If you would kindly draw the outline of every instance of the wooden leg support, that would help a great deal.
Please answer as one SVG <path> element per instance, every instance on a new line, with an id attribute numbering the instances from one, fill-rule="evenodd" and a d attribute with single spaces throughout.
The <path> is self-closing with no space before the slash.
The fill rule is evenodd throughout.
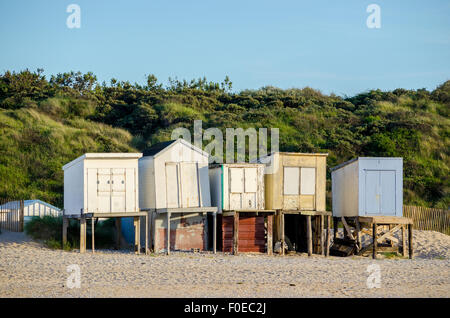
<path id="1" fill-rule="evenodd" d="M 405 257 L 406 257 L 407 253 L 407 247 L 406 230 L 405 225 L 402 225 L 401 229 L 402 235 L 402 256 Z"/>
<path id="2" fill-rule="evenodd" d="M 171 230 L 170 223 L 171 213 L 169 212 L 167 212 L 167 230 L 166 234 L 167 246 L 167 255 L 170 255 L 170 248 L 171 244 L 170 239 L 170 234 Z"/>
<path id="3" fill-rule="evenodd" d="M 273 215 L 268 215 L 267 218 L 267 253 L 268 255 L 272 255 L 273 253 Z"/>
<path id="4" fill-rule="evenodd" d="M 312 231 L 311 216 L 309 215 L 306 216 L 307 224 L 307 240 L 308 252 L 308 256 L 311 256 L 312 254 Z"/>
<path id="5" fill-rule="evenodd" d="M 373 240 L 373 259 L 376 259 L 377 253 L 377 224 L 375 223 L 374 222 L 372 226 Z"/>
<path id="6" fill-rule="evenodd" d="M 81 216 L 80 219 L 80 253 L 85 253 L 86 251 L 86 218 L 83 216 Z"/>
<path id="7" fill-rule="evenodd" d="M 91 241 L 92 239 L 91 243 L 92 245 L 91 247 L 92 253 L 95 253 L 95 223 L 94 218 L 91 218 Z"/>
<path id="8" fill-rule="evenodd" d="M 148 212 L 145 217 L 145 254 L 147 255 L 149 254 L 148 243 L 148 232 L 149 228 L 148 223 L 149 219 L 148 216 Z"/>
<path id="9" fill-rule="evenodd" d="M 285 255 L 285 220 L 285 214 L 281 212 L 280 218 L 281 224 L 280 226 L 281 230 L 281 255 Z"/>
<path id="10" fill-rule="evenodd" d="M 234 217 L 233 236 L 233 253 L 234 255 L 238 255 L 238 251 L 239 231 L 239 214 L 240 213 L 236 212 L 234 213 Z"/>
<path id="11" fill-rule="evenodd" d="M 69 223 L 69 219 L 65 217 L 63 217 L 63 221 L 62 236 L 62 246 L 63 250 L 64 248 L 67 243 L 67 232 Z"/>
<path id="12" fill-rule="evenodd" d="M 140 217 L 134 217 L 134 221 L 135 239 L 135 244 L 134 242 L 135 248 L 135 252 L 136 254 L 140 254 Z"/>
<path id="13" fill-rule="evenodd" d="M 409 259 L 412 259 L 413 257 L 413 226 L 414 225 L 410 224 L 408 226 L 408 233 L 409 251 Z"/>
<path id="14" fill-rule="evenodd" d="M 326 238 L 325 255 L 325 257 L 327 257 L 329 256 L 330 242 L 330 234 L 331 228 L 330 230 L 331 224 L 331 216 L 327 216 L 327 221 Z"/>
<path id="15" fill-rule="evenodd" d="M 213 213 L 213 253 L 216 254 L 217 250 L 217 212 Z"/>
<path id="16" fill-rule="evenodd" d="M 320 251 L 321 255 L 324 255 L 324 238 L 323 234 L 324 226 L 324 216 L 322 215 L 320 215 L 320 224 L 319 231 L 320 247 Z"/>

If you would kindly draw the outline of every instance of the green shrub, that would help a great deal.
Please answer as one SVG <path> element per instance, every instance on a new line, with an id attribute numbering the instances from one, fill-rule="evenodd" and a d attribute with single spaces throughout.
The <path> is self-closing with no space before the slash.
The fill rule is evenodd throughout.
<path id="1" fill-rule="evenodd" d="M 25 224 L 25 232 L 34 239 L 43 240 L 44 245 L 53 249 L 61 249 L 62 245 L 62 217 L 45 216 L 43 217 L 33 217 L 30 221 Z M 96 248 L 110 248 L 114 246 L 115 242 L 115 234 L 114 219 L 109 219 L 95 224 L 95 242 Z M 79 246 L 79 238 L 80 232 L 79 221 L 70 219 L 67 234 L 67 242 L 62 249 L 66 250 L 70 250 Z M 87 222 L 87 248 L 91 248 L 91 241 L 89 238 L 91 235 L 90 219 Z"/>

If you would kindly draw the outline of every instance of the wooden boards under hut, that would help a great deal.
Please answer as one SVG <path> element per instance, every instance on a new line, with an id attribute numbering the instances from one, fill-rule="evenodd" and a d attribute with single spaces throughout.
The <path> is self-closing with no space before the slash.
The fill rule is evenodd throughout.
<path id="1" fill-rule="evenodd" d="M 334 243 L 330 251 L 331 255 L 339 256 L 362 255 L 370 255 L 375 259 L 378 253 L 387 252 L 391 252 L 399 253 L 404 257 L 413 258 L 413 220 L 403 217 L 377 216 L 368 216 L 358 217 L 333 217 L 334 229 L 333 239 Z M 343 238 L 337 238 L 338 224 L 342 224 L 344 232 Z M 363 244 L 361 237 L 364 234 L 370 235 L 370 243 Z M 394 233 L 399 230 L 402 238 L 398 239 Z"/>
<path id="2" fill-rule="evenodd" d="M 225 164 L 214 164 L 210 165 L 209 173 L 211 189 L 211 196 L 212 204 L 218 207 L 217 235 L 219 250 L 226 252 L 232 252 L 236 255 L 239 252 L 256 252 L 272 254 L 273 242 L 272 238 L 273 218 L 275 210 L 265 210 L 264 183 L 264 164 L 254 163 L 229 163 Z"/>

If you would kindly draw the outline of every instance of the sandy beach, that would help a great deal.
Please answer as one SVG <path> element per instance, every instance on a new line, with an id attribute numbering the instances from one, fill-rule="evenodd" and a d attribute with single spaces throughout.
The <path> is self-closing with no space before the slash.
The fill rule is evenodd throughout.
<path id="1" fill-rule="evenodd" d="M 284 257 L 253 254 L 235 256 L 219 252 L 215 255 L 208 253 L 174 252 L 170 255 L 137 255 L 128 251 L 97 250 L 95 254 L 51 250 L 19 233 L 3 231 L 0 235 L 0 297 L 450 297 L 450 236 L 435 232 L 414 231 L 415 259 L 374 259 L 363 257 L 353 257 L 343 258 L 315 255 L 309 258 L 304 254 L 289 255 Z M 67 267 L 72 264 L 80 265 L 81 288 L 68 288 L 67 283 Z M 372 264 L 380 265 L 381 288 L 367 288 L 368 268 Z"/>

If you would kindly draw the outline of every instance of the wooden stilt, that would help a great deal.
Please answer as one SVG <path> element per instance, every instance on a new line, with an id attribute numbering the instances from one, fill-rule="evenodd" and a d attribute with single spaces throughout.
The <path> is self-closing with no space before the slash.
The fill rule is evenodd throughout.
<path id="1" fill-rule="evenodd" d="M 85 253 L 86 251 L 86 218 L 82 215 L 80 218 L 80 253 Z"/>
<path id="2" fill-rule="evenodd" d="M 213 215 L 213 253 L 216 254 L 217 250 L 217 212 L 214 212 Z"/>
<path id="3" fill-rule="evenodd" d="M 156 212 L 151 211 L 149 215 L 150 215 L 149 227 L 150 225 L 149 232 L 150 237 L 149 242 L 149 247 L 151 251 L 154 251 L 154 219 L 156 216 Z"/>
<path id="4" fill-rule="evenodd" d="M 236 211 L 234 214 L 234 218 L 233 235 L 233 253 L 234 255 L 238 255 L 238 245 L 239 235 L 238 237 L 239 231 L 239 212 Z"/>
<path id="5" fill-rule="evenodd" d="M 324 225 L 324 216 L 322 215 L 320 215 L 320 224 L 319 231 L 320 247 L 320 251 L 321 255 L 324 255 L 324 239 L 323 235 Z"/>
<path id="6" fill-rule="evenodd" d="M 412 259 L 413 257 L 413 224 L 409 224 L 408 227 L 408 234 L 409 252 L 409 259 Z"/>
<path id="7" fill-rule="evenodd" d="M 148 212 L 145 217 L 145 254 L 147 255 L 149 254 L 148 243 L 148 227 L 149 229 L 148 223 L 149 219 L 148 216 Z"/>
<path id="8" fill-rule="evenodd" d="M 378 224 L 374 223 L 372 225 L 373 244 L 373 259 L 376 259 L 377 255 L 377 244 L 378 246 L 377 237 L 377 225 Z"/>
<path id="9" fill-rule="evenodd" d="M 116 249 L 118 250 L 120 249 L 121 235 L 121 218 L 115 218 L 116 236 Z"/>
<path id="10" fill-rule="evenodd" d="M 91 218 L 91 242 L 92 246 L 91 247 L 92 253 L 95 253 L 95 225 L 94 218 Z"/>
<path id="11" fill-rule="evenodd" d="M 405 225 L 402 225 L 401 229 L 402 235 L 402 256 L 405 257 L 406 257 L 407 253 L 407 245 L 406 240 L 407 242 L 406 235 L 406 230 Z"/>
<path id="12" fill-rule="evenodd" d="M 308 256 L 311 256 L 312 254 L 312 231 L 311 216 L 309 215 L 306 216 L 307 224 L 307 240 L 308 252 Z"/>
<path id="13" fill-rule="evenodd" d="M 331 224 L 331 216 L 328 215 L 327 217 L 327 221 L 326 238 L 325 255 L 325 257 L 327 257 L 329 256 L 330 242 L 330 234 L 331 228 L 330 230 Z"/>
<path id="14" fill-rule="evenodd" d="M 166 235 L 167 245 L 167 255 L 170 255 L 170 234 L 171 230 L 170 223 L 170 219 L 171 213 L 169 212 L 167 212 L 167 231 Z"/>
<path id="15" fill-rule="evenodd" d="M 69 221 L 69 219 L 63 216 L 63 221 L 62 238 L 62 246 L 63 250 L 64 248 L 67 243 L 67 233 Z"/>
<path id="16" fill-rule="evenodd" d="M 281 232 L 281 253 L 284 257 L 285 253 L 285 215 L 282 211 L 281 214 L 280 218 L 281 222 L 281 226 L 280 224 Z"/>
<path id="17" fill-rule="evenodd" d="M 134 245 L 134 249 L 136 254 L 140 254 L 140 217 L 134 217 L 134 230 L 135 234 Z"/>
<path id="18" fill-rule="evenodd" d="M 268 215 L 267 218 L 267 253 L 268 255 L 272 255 L 273 253 L 273 215 Z"/>

